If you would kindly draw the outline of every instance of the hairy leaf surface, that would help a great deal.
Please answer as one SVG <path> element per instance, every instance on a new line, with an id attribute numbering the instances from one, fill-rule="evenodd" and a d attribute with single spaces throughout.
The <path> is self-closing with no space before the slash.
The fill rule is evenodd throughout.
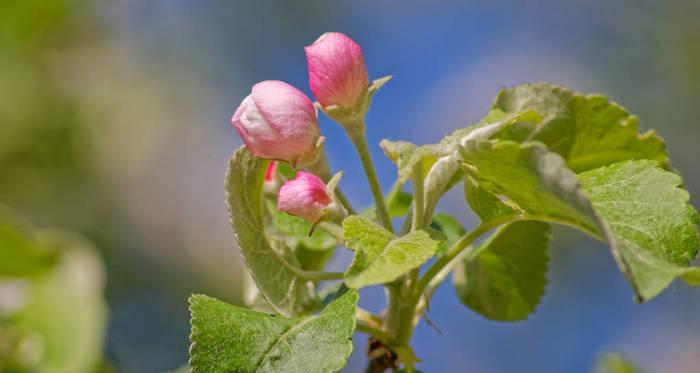
<path id="1" fill-rule="evenodd" d="M 192 326 L 190 356 L 190 364 L 193 373 L 239 372 L 244 373 L 263 372 L 326 373 L 341 370 L 352 350 L 352 336 L 355 326 L 355 312 L 358 295 L 356 291 L 350 290 L 331 303 L 320 314 L 294 318 L 289 318 L 257 312 L 233 306 L 204 295 L 193 295 L 190 299 L 191 322 Z"/>
<path id="2" fill-rule="evenodd" d="M 639 135 L 638 130 L 638 119 L 619 105 L 598 94 L 584 95 L 565 88 L 546 83 L 526 84 L 502 90 L 497 97 L 491 110 L 500 110 L 507 113 L 516 113 L 526 110 L 533 110 L 541 114 L 544 119 L 538 124 L 514 129 L 503 137 L 521 141 L 539 141 L 545 143 L 550 150 L 559 154 L 565 159 L 569 168 L 576 172 L 581 172 L 625 160 L 636 159 L 656 160 L 663 168 L 669 164 L 663 140 L 652 131 Z"/>
<path id="3" fill-rule="evenodd" d="M 689 261 L 695 258 L 698 252 L 697 213 L 688 203 L 689 199 L 688 193 L 680 188 L 681 180 L 678 175 L 659 168 L 654 161 L 641 160 L 622 162 L 582 173 L 579 177 L 583 189 L 590 199 L 596 211 L 604 222 L 612 237 L 611 247 L 623 272 L 639 294 L 641 300 L 650 299 L 659 293 L 677 277 L 696 273 L 698 268 L 688 268 Z"/>
<path id="4" fill-rule="evenodd" d="M 301 275 L 301 266 L 294 254 L 284 245 L 273 248 L 266 238 L 264 226 L 264 207 L 262 189 L 264 173 L 269 162 L 252 156 L 245 147 L 240 147 L 231 158 L 226 179 L 226 200 L 233 228 L 244 260 L 261 294 L 276 311 L 286 316 L 295 315 L 302 311 L 311 298 L 311 286 Z"/>
<path id="5" fill-rule="evenodd" d="M 688 202 L 688 193 L 678 188 L 680 180 L 677 176 L 656 166 L 654 161 L 628 161 L 589 171 L 580 175 L 582 187 L 577 176 L 567 168 L 562 157 L 548 150 L 540 143 L 519 144 L 511 141 L 481 141 L 466 145 L 462 150 L 462 156 L 472 169 L 482 186 L 494 194 L 505 196 L 522 210 L 523 218 L 560 223 L 578 228 L 608 243 L 621 270 L 634 290 L 639 301 L 645 301 L 655 296 L 675 278 L 680 276 L 690 283 L 696 283 L 698 270 L 687 266 L 689 260 L 697 254 L 697 215 Z"/>
<path id="6" fill-rule="evenodd" d="M 422 230 L 411 232 L 404 236 L 397 237 L 377 224 L 365 218 L 358 216 L 349 216 L 343 223 L 346 245 L 356 252 L 352 263 L 345 274 L 345 282 L 349 288 L 358 288 L 375 284 L 391 282 L 403 274 L 419 266 L 433 256 L 437 249 L 439 242 L 431 238 L 428 232 Z"/>

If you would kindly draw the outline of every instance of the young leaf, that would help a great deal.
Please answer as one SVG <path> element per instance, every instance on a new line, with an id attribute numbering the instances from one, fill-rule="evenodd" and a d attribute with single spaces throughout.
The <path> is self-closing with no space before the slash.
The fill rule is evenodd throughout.
<path id="1" fill-rule="evenodd" d="M 297 318 L 286 318 L 257 312 L 233 306 L 204 295 L 193 295 L 190 299 L 190 305 L 192 329 L 191 333 L 190 364 L 193 373 L 252 372 L 326 373 L 341 370 L 352 350 L 352 336 L 355 326 L 355 311 L 358 294 L 352 289 L 332 302 L 320 314 Z"/>
<path id="2" fill-rule="evenodd" d="M 669 164 L 663 140 L 652 131 L 639 135 L 637 117 L 630 115 L 624 108 L 600 95 L 585 95 L 557 86 L 545 83 L 526 84 L 502 90 L 498 95 L 491 110 L 500 110 L 506 113 L 516 113 L 525 110 L 535 110 L 544 117 L 538 126 L 522 127 L 503 137 L 523 141 L 539 141 L 545 143 L 550 150 L 563 156 L 569 168 L 578 173 L 587 170 L 629 159 L 648 159 L 657 161 L 663 168 Z"/>
<path id="3" fill-rule="evenodd" d="M 267 240 L 264 229 L 262 184 L 268 161 L 253 157 L 245 147 L 240 147 L 230 159 L 226 179 L 226 200 L 233 228 L 244 260 L 261 294 L 276 311 L 286 316 L 291 316 L 301 312 L 312 297 L 312 289 L 309 283 L 302 277 L 300 264 L 294 254 L 284 244 L 273 249 Z"/>
<path id="4" fill-rule="evenodd" d="M 534 311 L 540 302 L 545 290 L 548 259 L 547 252 L 550 228 L 548 224 L 534 221 L 525 221 L 508 224 L 502 228 L 476 250 L 473 255 L 466 256 L 453 271 L 453 280 L 460 300 L 471 309 L 492 320 L 507 321 L 524 320 Z"/>
<path id="5" fill-rule="evenodd" d="M 390 159 L 397 165 L 400 183 L 404 183 L 409 180 L 415 166 L 421 164 L 423 169 L 423 174 L 429 175 L 428 172 L 441 157 L 452 157 L 452 159 L 441 167 L 457 171 L 457 168 L 449 167 L 458 160 L 452 156 L 463 141 L 491 138 L 515 123 L 522 122 L 538 121 L 541 117 L 536 112 L 528 110 L 522 112 L 505 114 L 499 111 L 493 111 L 478 124 L 456 130 L 442 139 L 439 143 L 417 146 L 409 142 L 384 140 L 380 144 L 386 155 Z M 433 177 L 440 177 L 447 184 L 453 177 L 445 174 L 446 170 L 439 170 Z"/>
<path id="6" fill-rule="evenodd" d="M 675 278 L 680 276 L 692 283 L 699 269 L 687 267 L 687 260 L 697 254 L 697 215 L 687 203 L 688 194 L 678 188 L 680 178 L 655 166 L 653 161 L 632 161 L 590 171 L 581 175 L 583 190 L 575 174 L 566 167 L 561 156 L 548 151 L 539 143 L 518 144 L 511 141 L 482 141 L 466 145 L 462 150 L 462 156 L 474 171 L 481 185 L 493 193 L 505 196 L 522 210 L 524 218 L 560 223 L 578 228 L 608 243 L 617 262 L 634 291 L 639 301 L 645 301 L 655 296 Z M 660 203 L 665 206 L 663 217 L 654 211 Z M 631 177 L 639 173 L 639 178 Z"/>
<path id="7" fill-rule="evenodd" d="M 654 161 L 640 160 L 622 162 L 582 173 L 579 177 L 583 189 L 590 199 L 596 211 L 603 220 L 612 237 L 611 247 L 619 266 L 639 295 L 641 301 L 654 297 L 666 287 L 677 277 L 698 270 L 688 267 L 688 262 L 695 258 L 698 252 L 697 213 L 688 203 L 689 199 L 688 193 L 680 188 L 681 180 L 678 175 L 659 168 Z"/>
<path id="8" fill-rule="evenodd" d="M 347 218 L 343 221 L 344 234 L 348 248 L 356 251 L 353 261 L 345 274 L 345 284 L 351 288 L 358 288 L 371 285 L 391 282 L 403 274 L 421 265 L 435 254 L 439 242 L 432 239 L 427 231 L 415 231 L 398 238 L 383 228 L 369 220 L 355 215 Z"/>

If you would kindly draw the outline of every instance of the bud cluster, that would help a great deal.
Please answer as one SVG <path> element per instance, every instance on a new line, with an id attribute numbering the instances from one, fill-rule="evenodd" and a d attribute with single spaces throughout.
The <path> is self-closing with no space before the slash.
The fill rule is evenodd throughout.
<path id="1" fill-rule="evenodd" d="M 317 112 L 311 100 L 301 91 L 289 84 L 281 81 L 269 80 L 255 84 L 248 96 L 243 99 L 231 120 L 233 126 L 250 152 L 257 157 L 272 160 L 265 177 L 265 185 L 267 193 L 277 188 L 276 161 L 286 162 L 297 168 L 310 168 L 323 157 L 323 138 L 320 134 Z M 305 48 L 308 66 L 310 88 L 324 111 L 363 112 L 367 108 L 369 80 L 360 46 L 343 33 L 330 32 L 324 34 L 311 45 Z M 303 218 L 311 222 L 318 222 L 334 203 L 323 181 L 315 175 L 300 171 L 295 178 L 284 183 L 278 190 L 278 210 Z"/>

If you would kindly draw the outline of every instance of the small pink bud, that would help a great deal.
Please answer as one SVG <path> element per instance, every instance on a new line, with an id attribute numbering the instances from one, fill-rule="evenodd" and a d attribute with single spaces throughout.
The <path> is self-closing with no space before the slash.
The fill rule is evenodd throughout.
<path id="1" fill-rule="evenodd" d="M 310 159 L 314 153 L 320 136 L 317 120 L 317 114 L 312 102 L 305 94 L 287 83 L 280 81 L 264 81 L 254 85 L 251 94 L 244 99 L 231 119 L 232 124 L 252 154 L 261 158 L 280 160 L 288 162 L 294 165 L 301 160 Z"/>
<path id="2" fill-rule="evenodd" d="M 369 84 L 367 71 L 363 59 L 361 47 L 346 35 L 335 32 L 329 32 L 324 34 L 311 45 L 305 48 L 308 64 L 310 89 L 321 105 L 326 106 L 335 105 L 347 109 L 355 108 L 361 101 L 366 94 Z"/>
<path id="3" fill-rule="evenodd" d="M 278 194 L 277 209 L 288 214 L 300 217 L 310 222 L 315 223 L 322 217 L 324 209 L 330 205 L 333 201 L 327 192 L 325 183 L 319 178 L 312 174 L 299 171 L 293 180 L 288 181 L 282 185 Z"/>

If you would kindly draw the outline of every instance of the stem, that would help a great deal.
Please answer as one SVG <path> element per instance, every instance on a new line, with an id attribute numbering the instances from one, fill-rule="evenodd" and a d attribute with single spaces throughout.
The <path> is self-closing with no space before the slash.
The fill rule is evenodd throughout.
<path id="1" fill-rule="evenodd" d="M 317 161 L 307 167 L 309 171 L 318 176 L 325 182 L 328 182 L 332 176 L 330 166 L 324 148 L 321 152 L 321 156 L 317 160 Z M 349 215 L 354 215 L 356 213 L 349 201 L 342 191 L 341 191 L 339 186 L 335 188 L 335 194 L 337 198 L 339 203 L 345 208 Z"/>
<path id="2" fill-rule="evenodd" d="M 468 246 L 482 235 L 492 229 L 502 224 L 516 220 L 512 217 L 508 217 L 489 221 L 480 225 L 476 228 L 465 235 L 451 247 L 445 255 L 441 257 L 430 267 L 419 281 L 416 287 L 416 295 L 419 299 L 433 278 Z"/>
<path id="3" fill-rule="evenodd" d="M 359 321 L 361 321 L 367 325 L 375 327 L 380 328 L 382 324 L 382 319 L 368 311 L 359 307 L 356 308 L 355 318 Z"/>
<path id="4" fill-rule="evenodd" d="M 343 123 L 346 132 L 356 149 L 359 155 L 366 174 L 371 191 L 375 201 L 378 218 L 381 224 L 388 230 L 393 233 L 394 232 L 387 208 L 371 157 L 367 143 L 365 133 L 365 127 L 364 118 L 355 123 Z"/>
<path id="5" fill-rule="evenodd" d="M 414 231 L 423 228 L 424 214 L 424 178 L 422 165 L 419 164 L 414 166 L 412 180 L 414 194 L 413 205 L 414 206 L 412 220 L 412 225 L 411 230 Z"/>
<path id="6" fill-rule="evenodd" d="M 339 280 L 344 278 L 344 274 L 341 272 L 319 272 L 305 271 L 301 271 L 299 275 L 306 280 L 315 282 L 322 281 Z"/>
<path id="7" fill-rule="evenodd" d="M 357 213 L 356 212 L 345 195 L 344 194 L 340 189 L 340 187 L 336 187 L 335 192 L 336 197 L 338 198 L 338 202 L 342 205 L 349 215 L 354 215 Z"/>
<path id="8" fill-rule="evenodd" d="M 363 333 L 367 334 L 373 337 L 382 341 L 390 341 L 392 337 L 389 333 L 381 329 L 370 326 L 360 321 L 356 322 L 356 330 Z"/>

